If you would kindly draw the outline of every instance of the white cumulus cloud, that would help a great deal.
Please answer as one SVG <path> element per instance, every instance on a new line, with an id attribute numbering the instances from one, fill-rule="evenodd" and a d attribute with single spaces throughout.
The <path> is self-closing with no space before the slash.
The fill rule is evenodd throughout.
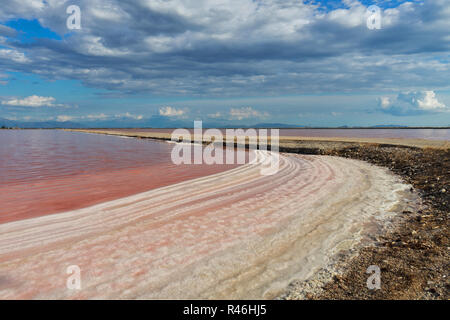
<path id="1" fill-rule="evenodd" d="M 217 119 L 222 118 L 222 116 L 223 116 L 221 112 L 218 111 L 218 112 L 210 114 L 208 114 L 208 118 Z"/>
<path id="2" fill-rule="evenodd" d="M 424 91 L 414 91 L 401 93 L 392 98 L 388 97 L 380 97 L 378 100 L 379 106 L 383 112 L 399 116 L 406 116 L 437 112 L 446 112 L 450 111 L 450 108 L 438 100 L 435 92 L 431 90 Z"/>
<path id="3" fill-rule="evenodd" d="M 29 96 L 22 99 L 18 98 L 14 98 L 7 100 L 2 101 L 2 104 L 5 105 L 12 106 L 31 107 L 35 108 L 40 107 L 61 107 L 66 105 L 59 104 L 55 104 L 56 99 L 53 97 L 46 97 L 42 96 L 32 95 L 33 96 Z"/>
<path id="4" fill-rule="evenodd" d="M 183 117 L 186 113 L 186 111 L 182 109 L 177 109 L 170 106 L 166 106 L 159 109 L 159 113 L 161 116 L 172 117 Z"/>
<path id="5" fill-rule="evenodd" d="M 141 115 L 135 115 L 128 112 L 124 113 L 126 114 L 118 114 L 114 116 L 117 118 L 128 118 L 136 120 L 142 120 L 143 118 L 143 116 Z"/>
<path id="6" fill-rule="evenodd" d="M 424 96 L 420 99 L 417 100 L 418 107 L 421 109 L 426 110 L 432 110 L 445 109 L 446 107 L 445 105 L 437 100 L 435 92 L 431 91 L 424 91 Z"/>
<path id="7" fill-rule="evenodd" d="M 56 121 L 61 122 L 65 122 L 69 121 L 74 120 L 75 117 L 66 115 L 60 115 L 56 117 Z"/>
<path id="8" fill-rule="evenodd" d="M 266 112 L 262 112 L 255 110 L 251 107 L 244 107 L 242 108 L 231 108 L 230 113 L 229 111 L 230 119 L 231 120 L 242 120 L 252 118 L 263 118 L 268 117 L 268 113 Z"/>
<path id="9" fill-rule="evenodd" d="M 380 97 L 379 100 L 380 105 L 383 109 L 388 108 L 391 102 L 389 97 Z"/>
<path id="10" fill-rule="evenodd" d="M 0 49 L 0 59 L 10 60 L 14 62 L 21 63 L 26 63 L 30 61 L 25 55 L 25 54 L 16 50 L 8 49 Z"/>

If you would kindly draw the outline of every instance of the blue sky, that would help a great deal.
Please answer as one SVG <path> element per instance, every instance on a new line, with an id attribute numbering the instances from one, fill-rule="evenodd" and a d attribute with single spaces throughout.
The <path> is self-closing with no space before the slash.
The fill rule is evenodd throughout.
<path id="1" fill-rule="evenodd" d="M 86 123 L 124 119 L 142 123 L 156 116 L 175 121 L 191 121 L 195 119 L 226 124 L 279 123 L 315 126 L 363 126 L 395 124 L 417 126 L 450 126 L 450 6 L 447 0 L 423 1 L 381 0 L 377 1 L 223 0 L 166 0 L 130 1 L 106 0 L 12 0 L 0 7 L 0 118 L 27 121 L 53 120 Z M 81 11 L 81 30 L 68 30 L 66 7 L 77 4 Z M 381 29 L 369 29 L 367 8 L 370 4 L 380 6 Z"/>

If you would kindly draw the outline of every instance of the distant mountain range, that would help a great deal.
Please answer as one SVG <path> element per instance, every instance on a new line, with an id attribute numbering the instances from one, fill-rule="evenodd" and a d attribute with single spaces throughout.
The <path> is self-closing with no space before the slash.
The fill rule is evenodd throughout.
<path id="1" fill-rule="evenodd" d="M 119 118 L 108 120 L 87 121 L 79 122 L 66 121 L 62 122 L 58 121 L 19 121 L 0 118 L 0 127 L 15 128 L 40 128 L 44 129 L 57 128 L 69 129 L 74 128 L 193 128 L 193 121 L 174 119 L 167 117 L 156 115 L 149 118 L 140 120 L 127 118 Z M 222 121 L 203 121 L 203 128 L 308 128 L 307 126 L 297 125 L 292 125 L 280 123 L 260 123 L 249 125 L 244 125 L 224 120 Z M 367 128 L 406 128 L 409 126 L 393 125 L 377 125 L 369 127 L 355 127 L 345 126 L 337 127 L 344 129 Z"/>
<path id="2" fill-rule="evenodd" d="M 31 122 L 11 120 L 0 118 L 0 127 L 36 128 L 189 128 L 193 127 L 193 121 L 170 119 L 172 118 L 161 116 L 152 116 L 151 118 L 138 120 L 127 118 L 120 118 L 109 120 L 88 121 L 80 122 L 75 122 L 67 121 L 63 122 L 53 121 L 33 121 Z M 203 121 L 203 128 L 232 128 L 237 127 L 250 128 L 295 128 L 300 126 L 283 124 L 281 123 L 261 123 L 253 125 L 238 125 L 225 121 Z"/>
<path id="3" fill-rule="evenodd" d="M 126 118 L 120 118 L 109 120 L 87 121 L 80 122 L 66 121 L 17 121 L 0 118 L 0 127 L 36 128 L 138 128 L 146 127 L 169 128 L 182 127 L 186 126 L 188 122 L 173 120 L 166 117 L 154 116 L 153 118 L 138 120 Z M 188 125 L 192 126 L 191 121 Z"/>
<path id="4" fill-rule="evenodd" d="M 77 123 L 68 121 L 66 122 L 50 121 L 21 121 L 11 120 L 0 118 L 0 127 L 16 128 L 46 128 L 44 129 L 51 128 L 85 128 L 82 124 Z"/>

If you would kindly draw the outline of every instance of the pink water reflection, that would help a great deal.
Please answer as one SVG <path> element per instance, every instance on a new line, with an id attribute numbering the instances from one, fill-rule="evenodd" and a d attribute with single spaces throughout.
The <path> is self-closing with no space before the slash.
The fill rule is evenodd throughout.
<path id="1" fill-rule="evenodd" d="M 170 156 L 172 145 L 148 140 L 130 139 L 102 135 L 68 132 L 53 130 L 1 130 L 0 138 L 0 223 L 2 223 L 81 208 L 179 182 L 224 171 L 235 167 L 230 165 L 219 165 L 215 166 L 201 165 L 177 166 L 172 163 Z"/>

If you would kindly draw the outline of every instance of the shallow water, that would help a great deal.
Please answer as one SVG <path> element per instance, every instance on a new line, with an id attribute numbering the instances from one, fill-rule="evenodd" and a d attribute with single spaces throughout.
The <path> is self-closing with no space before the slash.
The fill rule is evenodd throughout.
<path id="1" fill-rule="evenodd" d="M 211 166 L 203 165 L 173 165 L 170 155 L 173 145 L 154 141 L 134 139 L 124 139 L 119 137 L 52 130 L 0 130 L 0 223 L 12 221 L 81 208 L 179 182 L 227 170 L 234 167 L 230 165 Z"/>

